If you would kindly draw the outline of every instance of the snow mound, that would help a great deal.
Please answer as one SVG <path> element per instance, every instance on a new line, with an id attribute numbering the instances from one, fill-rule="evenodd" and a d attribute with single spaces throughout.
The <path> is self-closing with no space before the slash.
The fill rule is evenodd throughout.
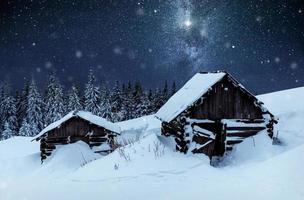
<path id="1" fill-rule="evenodd" d="M 175 147 L 170 145 L 170 138 L 165 138 L 157 136 L 155 134 L 151 134 L 144 137 L 139 141 L 117 149 L 112 153 L 95 161 L 90 163 L 76 171 L 70 178 L 74 180 L 83 182 L 92 181 L 117 180 L 127 178 L 146 176 L 156 177 L 170 174 L 171 175 L 184 173 L 192 168 L 202 165 L 209 169 L 209 157 L 202 155 L 192 155 L 194 154 L 185 155 L 174 151 Z"/>
<path id="2" fill-rule="evenodd" d="M 150 134 L 159 133 L 161 125 L 161 121 L 156 118 L 155 115 L 147 115 L 149 116 L 145 116 L 133 119 L 115 123 L 116 124 L 121 128 L 121 135 L 117 137 L 117 139 L 118 143 L 123 144 L 129 141 L 138 141 L 140 138 Z"/>
<path id="3" fill-rule="evenodd" d="M 258 134 L 254 136 L 247 138 L 241 143 L 237 145 L 235 145 L 233 151 L 226 156 L 223 161 L 222 165 L 230 167 L 233 166 L 243 166 L 257 163 L 262 162 L 275 156 L 281 153 L 285 150 L 282 146 L 274 145 L 272 145 L 272 141 L 270 137 L 268 135 L 266 131 L 263 131 Z"/>
<path id="4" fill-rule="evenodd" d="M 72 144 L 66 145 L 57 145 L 55 150 L 53 151 L 51 156 L 47 158 L 42 165 L 42 169 L 41 171 L 42 173 L 58 177 L 69 174 L 91 162 L 102 157 L 100 154 L 94 153 L 90 147 L 84 142 L 83 141 L 79 141 L 77 142 Z"/>

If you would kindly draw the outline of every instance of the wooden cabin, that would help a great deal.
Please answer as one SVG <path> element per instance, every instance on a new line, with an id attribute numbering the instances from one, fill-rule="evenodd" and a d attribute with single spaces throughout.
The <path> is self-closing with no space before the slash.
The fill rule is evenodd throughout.
<path id="1" fill-rule="evenodd" d="M 79 111 L 75 111 L 68 114 L 60 120 L 53 123 L 48 126 L 39 133 L 33 140 L 40 141 L 41 158 L 42 162 L 46 157 L 51 155 L 52 151 L 56 148 L 56 145 L 61 145 L 73 143 L 80 141 L 86 142 L 91 148 L 101 146 L 102 144 L 103 148 L 98 151 L 106 153 L 113 151 L 114 139 L 115 137 L 120 134 L 120 127 L 113 123 L 108 121 L 105 119 L 92 114 L 89 112 Z"/>
<path id="2" fill-rule="evenodd" d="M 176 149 L 181 152 L 203 153 L 209 156 L 210 160 L 213 156 L 223 156 L 226 151 L 232 150 L 233 146 L 241 142 L 246 138 L 255 135 L 266 128 L 270 139 L 273 135 L 273 125 L 277 122 L 275 118 L 267 109 L 263 107 L 263 103 L 261 102 L 228 73 L 223 71 L 209 73 L 203 72 L 195 74 L 181 89 L 174 94 L 156 114 L 156 117 L 162 121 L 162 135 L 175 137 Z"/>

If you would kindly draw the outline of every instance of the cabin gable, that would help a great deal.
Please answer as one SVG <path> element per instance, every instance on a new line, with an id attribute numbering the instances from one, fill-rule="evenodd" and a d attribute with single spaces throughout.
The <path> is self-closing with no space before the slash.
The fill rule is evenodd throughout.
<path id="1" fill-rule="evenodd" d="M 252 96 L 243 91 L 241 87 L 232 80 L 230 78 L 227 74 L 223 79 L 215 84 L 207 93 L 203 95 L 197 103 L 189 109 L 191 118 L 202 119 L 220 120 L 223 119 L 263 119 L 262 109 L 255 103 L 256 101 L 255 97 Z"/>
<path id="2" fill-rule="evenodd" d="M 76 137 L 78 136 L 83 137 L 90 133 L 96 135 L 105 136 L 107 132 L 111 132 L 104 128 L 91 123 L 88 121 L 76 116 L 75 116 L 63 123 L 58 127 L 53 129 L 48 132 L 47 133 L 48 137 Z"/>

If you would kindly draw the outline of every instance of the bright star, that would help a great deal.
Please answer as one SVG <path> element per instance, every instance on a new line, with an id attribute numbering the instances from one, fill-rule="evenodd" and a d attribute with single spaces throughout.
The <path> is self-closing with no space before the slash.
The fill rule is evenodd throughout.
<path id="1" fill-rule="evenodd" d="M 191 23 L 190 19 L 188 19 L 184 21 L 184 25 L 188 28 L 190 28 L 192 25 L 192 21 Z"/>

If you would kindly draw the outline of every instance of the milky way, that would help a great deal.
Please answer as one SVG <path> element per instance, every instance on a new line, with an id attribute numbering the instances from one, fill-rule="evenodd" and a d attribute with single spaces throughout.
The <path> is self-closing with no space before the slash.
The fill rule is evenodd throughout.
<path id="1" fill-rule="evenodd" d="M 165 80 L 176 81 L 180 85 L 199 70 L 208 71 L 222 69 L 229 71 L 245 85 L 256 93 L 260 93 L 304 85 L 304 4 L 297 0 L 285 1 L 281 0 L 255 1 L 232 0 L 228 1 L 188 0 L 163 1 L 159 0 L 143 0 L 139 1 L 127 0 L 95 1 L 65 0 L 21 1 L 0 1 L 0 78 L 7 78 L 17 87 L 21 87 L 26 80 L 33 76 L 37 79 L 39 83 L 43 83 L 47 74 L 55 69 L 63 83 L 68 87 L 75 82 L 82 84 L 86 79 L 88 69 L 94 69 L 100 82 L 139 80 L 149 87 L 157 87 L 163 84 Z"/>

